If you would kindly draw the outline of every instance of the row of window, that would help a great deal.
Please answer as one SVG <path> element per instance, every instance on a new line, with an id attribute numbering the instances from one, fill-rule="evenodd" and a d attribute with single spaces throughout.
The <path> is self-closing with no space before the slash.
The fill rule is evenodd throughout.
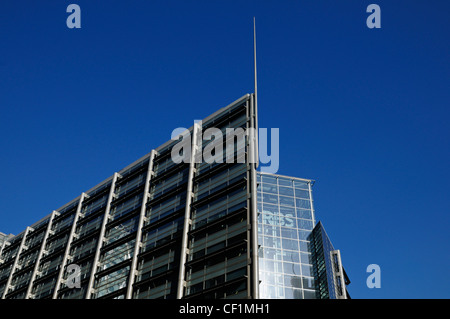
<path id="1" fill-rule="evenodd" d="M 306 264 L 302 264 L 276 261 L 265 259 L 259 259 L 259 270 L 267 272 L 299 276 L 309 277 L 313 277 L 312 265 Z"/>
<path id="2" fill-rule="evenodd" d="M 243 165 L 233 165 L 233 166 L 217 174 L 210 178 L 203 180 L 196 185 L 194 191 L 195 196 L 193 200 L 199 200 L 224 188 L 229 185 L 231 185 L 235 182 L 244 179 L 246 175 L 246 167 Z"/>
<path id="3" fill-rule="evenodd" d="M 258 186 L 258 195 L 261 195 L 261 191 L 263 193 L 286 196 L 301 198 L 308 199 L 310 198 L 310 194 L 309 190 L 307 190 L 296 188 L 266 184 L 261 184 L 259 185 Z"/>
<path id="4" fill-rule="evenodd" d="M 305 209 L 300 208 L 286 207 L 270 204 L 263 204 L 259 203 L 258 206 L 258 213 L 270 214 L 274 215 L 278 215 L 286 217 L 293 217 L 303 219 L 313 220 L 313 218 L 311 210 Z"/>
<path id="5" fill-rule="evenodd" d="M 303 199 L 291 197 L 274 195 L 275 194 L 262 193 L 262 196 L 257 200 L 260 202 L 276 205 L 306 209 L 311 209 L 311 201 L 308 199 Z"/>
<path id="6" fill-rule="evenodd" d="M 210 288 L 214 287 L 225 282 L 231 281 L 237 278 L 244 277 L 247 270 L 246 264 L 247 254 L 242 254 L 231 258 L 225 258 L 223 262 L 212 265 L 204 265 L 201 270 L 194 272 L 188 271 L 186 280 L 187 282 L 187 287 L 186 294 L 189 295 Z"/>
<path id="7" fill-rule="evenodd" d="M 204 204 L 201 207 L 195 208 L 192 214 L 192 222 L 193 224 L 192 229 L 194 229 L 212 221 L 222 217 L 228 214 L 246 206 L 247 200 L 247 193 L 245 189 L 238 189 L 236 190 L 224 195 L 217 199 Z"/>
<path id="8" fill-rule="evenodd" d="M 138 289 L 135 293 L 134 298 L 137 299 L 152 299 L 165 298 L 170 295 L 172 288 L 172 282 L 169 280 L 164 280 L 164 282 L 156 286 L 148 286 L 141 288 Z"/>
<path id="9" fill-rule="evenodd" d="M 277 185 L 282 186 L 292 187 L 309 190 L 309 183 L 310 182 L 306 181 L 279 176 L 274 176 L 263 174 L 258 174 L 258 183 L 267 184 Z"/>
<path id="10" fill-rule="evenodd" d="M 303 250 L 298 251 L 282 250 L 274 248 L 266 247 L 261 247 L 258 252 L 258 256 L 261 258 L 277 261 L 293 262 L 298 263 L 311 264 L 311 254 L 306 251 L 301 251 Z"/>
<path id="11" fill-rule="evenodd" d="M 96 281 L 95 290 L 95 297 L 98 298 L 102 297 L 123 288 L 127 286 L 127 279 L 129 274 L 130 268 L 129 266 L 122 268 L 101 277 Z"/>
<path id="12" fill-rule="evenodd" d="M 278 273 L 268 272 L 260 270 L 259 275 L 259 279 L 263 285 L 272 285 L 304 289 L 315 289 L 316 282 L 314 277 L 300 276 L 282 273 Z"/>
<path id="13" fill-rule="evenodd" d="M 270 285 L 262 284 L 260 286 L 260 297 L 264 299 L 316 299 L 316 290 L 310 290 L 288 287 Z"/>
<path id="14" fill-rule="evenodd" d="M 313 230 L 313 225 L 311 220 L 296 218 L 289 216 L 280 216 L 268 214 L 262 214 L 258 216 L 259 225 L 264 228 L 273 229 L 269 226 L 274 226 L 277 230 L 279 226 L 305 230 Z"/>

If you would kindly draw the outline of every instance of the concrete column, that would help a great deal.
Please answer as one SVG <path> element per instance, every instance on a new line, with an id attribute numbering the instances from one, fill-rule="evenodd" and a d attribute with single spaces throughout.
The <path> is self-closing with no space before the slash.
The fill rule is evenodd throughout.
<path id="1" fill-rule="evenodd" d="M 70 250 L 70 246 L 73 240 L 76 228 L 77 222 L 81 213 L 82 204 L 84 199 L 86 195 L 87 194 L 83 193 L 80 196 L 77 208 L 71 229 L 67 243 L 62 262 L 57 279 L 55 287 L 53 294 L 52 299 L 57 299 L 58 294 L 58 290 L 60 289 L 63 276 L 65 267 L 66 267 L 69 255 Z"/>
<path id="2" fill-rule="evenodd" d="M 95 254 L 90 275 L 86 293 L 86 299 L 91 299 L 93 291 L 93 287 L 95 278 L 95 274 L 99 265 L 100 250 L 105 239 L 105 234 L 106 224 L 108 223 L 110 211 L 111 203 L 114 195 L 115 185 L 119 175 L 118 173 L 114 173 L 112 180 L 106 208 L 102 224 Z"/>
<path id="3" fill-rule="evenodd" d="M 130 271 L 126 295 L 126 299 L 132 299 L 133 285 L 134 281 L 135 281 L 138 256 L 141 245 L 142 227 L 143 227 L 146 210 L 146 205 L 149 195 L 149 190 L 151 178 L 153 174 L 153 161 L 156 154 L 156 150 L 152 150 L 150 156 L 144 190 L 144 194 L 142 202 L 139 220 L 138 226 L 136 234 L 136 239 Z"/>
<path id="4" fill-rule="evenodd" d="M 194 123 L 192 137 L 192 148 L 190 161 L 189 166 L 189 170 L 187 188 L 187 193 L 185 211 L 183 231 L 182 238 L 182 242 L 179 271 L 177 293 L 177 299 L 181 299 L 184 294 L 184 288 L 186 284 L 185 279 L 185 272 L 186 270 L 185 265 L 186 261 L 186 257 L 188 253 L 188 234 L 191 222 L 191 207 L 192 199 L 194 195 L 193 190 L 193 182 L 195 170 L 195 165 L 197 153 L 202 151 L 198 146 L 198 134 L 202 135 L 201 127 L 198 123 Z"/>

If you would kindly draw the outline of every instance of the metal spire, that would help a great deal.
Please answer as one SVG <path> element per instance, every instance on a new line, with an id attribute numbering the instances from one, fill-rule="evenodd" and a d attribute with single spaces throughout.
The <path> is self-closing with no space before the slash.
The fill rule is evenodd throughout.
<path id="1" fill-rule="evenodd" d="M 255 103 L 255 107 L 257 104 L 257 70 L 256 51 L 256 27 L 255 16 L 253 19 L 253 29 L 254 45 L 254 85 Z"/>

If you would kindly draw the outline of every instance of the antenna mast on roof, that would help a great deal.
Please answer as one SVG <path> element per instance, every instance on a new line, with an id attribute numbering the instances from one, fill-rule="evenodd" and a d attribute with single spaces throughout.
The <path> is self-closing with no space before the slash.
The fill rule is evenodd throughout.
<path id="1" fill-rule="evenodd" d="M 253 109 L 250 113 L 252 116 L 254 131 L 252 130 L 251 142 L 250 147 L 251 147 L 250 154 L 252 155 L 254 163 L 251 163 L 251 174 L 254 176 L 251 179 L 251 187 L 252 191 L 251 200 L 251 244 L 252 248 L 251 250 L 252 264 L 251 269 L 252 277 L 251 288 L 253 299 L 259 299 L 259 277 L 258 254 L 258 231 L 256 226 L 258 222 L 257 209 L 257 188 L 256 171 L 259 162 L 258 147 L 258 136 L 257 129 L 258 131 L 257 116 L 257 79 L 256 56 L 256 28 L 255 17 L 253 18 L 254 56 L 254 84 Z"/>
<path id="2" fill-rule="evenodd" d="M 255 107 L 256 109 L 257 101 L 257 70 L 256 51 L 256 29 L 255 16 L 253 19 L 253 29 L 254 45 L 254 87 L 255 103 Z"/>
<path id="3" fill-rule="evenodd" d="M 258 116 L 257 95 L 257 71 L 256 50 L 256 27 L 255 16 L 253 19 L 253 35 L 254 62 L 254 127 L 256 131 L 254 137 L 254 159 L 256 162 L 256 168 L 258 168 L 259 164 L 258 143 L 258 136 L 257 132 L 258 128 Z"/>

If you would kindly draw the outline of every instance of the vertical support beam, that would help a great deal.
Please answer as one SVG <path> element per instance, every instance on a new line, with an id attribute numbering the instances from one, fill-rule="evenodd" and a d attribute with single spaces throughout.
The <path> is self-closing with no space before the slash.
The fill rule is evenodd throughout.
<path id="1" fill-rule="evenodd" d="M 137 230 L 136 235 L 136 239 L 130 271 L 126 295 L 125 299 L 131 299 L 133 291 L 133 284 L 135 280 L 136 275 L 137 261 L 138 260 L 137 256 L 139 252 L 139 248 L 141 247 L 142 227 L 143 227 L 144 219 L 146 211 L 146 204 L 148 200 L 150 183 L 153 172 L 153 161 L 156 154 L 156 150 L 152 150 L 150 155 L 147 173 L 144 190 L 144 194 L 141 207 L 139 221 Z"/>
<path id="2" fill-rule="evenodd" d="M 25 299 L 30 299 L 31 296 L 31 292 L 36 275 L 39 268 L 40 261 L 42 257 L 44 251 L 48 236 L 51 230 L 54 217 L 60 214 L 56 211 L 53 211 L 49 219 L 49 220 L 42 242 L 36 261 L 32 274 L 30 279 L 25 297 Z"/>
<path id="3" fill-rule="evenodd" d="M 252 281 L 251 280 L 252 285 L 251 290 L 253 299 L 259 299 L 259 276 L 258 253 L 258 229 L 257 222 L 258 224 L 257 213 L 257 189 L 256 162 L 257 162 L 256 153 L 255 136 L 250 136 L 249 141 L 248 150 L 249 152 L 251 172 L 250 176 L 251 178 L 250 185 L 251 183 L 251 215 L 251 243 Z M 255 93 L 250 98 L 250 115 L 251 131 L 252 135 L 258 135 L 254 128 L 255 128 L 255 115 L 254 111 L 255 103 Z"/>
<path id="4" fill-rule="evenodd" d="M 311 181 L 308 182 L 309 193 L 311 209 L 312 221 L 312 222 L 315 227 L 315 213 L 313 204 L 312 189 L 311 185 Z"/>
<path id="5" fill-rule="evenodd" d="M 63 258 L 57 279 L 54 291 L 52 297 L 52 299 L 57 299 L 59 289 L 60 289 L 63 276 L 65 267 L 66 267 L 70 250 L 70 247 L 73 240 L 78 220 L 81 213 L 82 204 L 86 194 L 83 192 L 80 196 L 75 214 L 71 229 L 67 243 Z"/>
<path id="6" fill-rule="evenodd" d="M 26 238 L 29 232 L 29 231 L 33 229 L 31 227 L 27 227 L 25 231 L 17 252 L 13 265 L 3 292 L 1 299 L 5 299 L 5 297 L 7 294 L 16 268 L 17 267 L 19 258 L 25 244 Z"/>
<path id="7" fill-rule="evenodd" d="M 188 252 L 188 235 L 189 229 L 191 222 L 191 207 L 192 197 L 194 196 L 193 189 L 193 182 L 195 170 L 195 164 L 196 160 L 197 152 L 202 150 L 198 150 L 198 130 L 202 136 L 201 127 L 198 123 L 194 123 L 193 129 L 192 140 L 192 148 L 190 160 L 189 165 L 189 170 L 187 188 L 187 193 L 185 210 L 183 230 L 181 251 L 179 273 L 178 279 L 177 294 L 177 299 L 181 299 L 184 295 L 185 279 L 185 273 L 186 271 L 185 266 L 186 260 L 186 256 Z"/>
<path id="8" fill-rule="evenodd" d="M 99 262 L 100 252 L 104 239 L 106 224 L 108 223 L 111 204 L 113 198 L 115 187 L 116 182 L 119 174 L 118 173 L 114 173 L 111 184 L 110 192 L 109 193 L 108 200 L 102 224 L 98 241 L 94 258 L 88 284 L 86 291 L 86 299 L 91 299 L 93 291 L 93 286 Z"/>

